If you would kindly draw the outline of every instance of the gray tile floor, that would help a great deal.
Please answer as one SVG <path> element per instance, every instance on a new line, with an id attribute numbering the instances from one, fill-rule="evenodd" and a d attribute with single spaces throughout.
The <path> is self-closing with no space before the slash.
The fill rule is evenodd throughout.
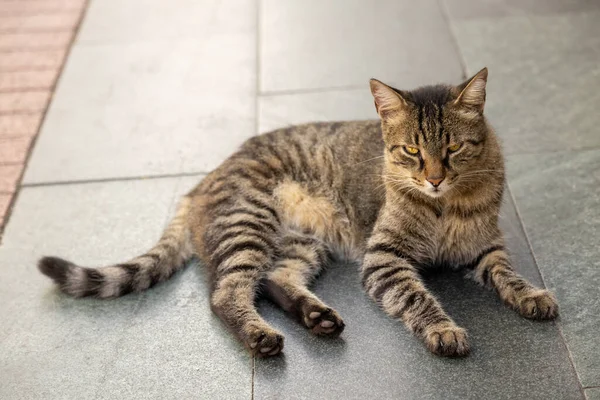
<path id="1" fill-rule="evenodd" d="M 600 3 L 586 0 L 425 0 L 346 1 L 238 0 L 93 0 L 58 86 L 0 248 L 0 399 L 130 398 L 273 399 L 339 398 L 350 399 L 600 399 L 600 350 L 597 332 L 600 328 L 600 269 L 598 242 L 600 235 L 600 114 L 596 111 L 600 101 Z M 474 354 L 460 361 L 432 357 L 401 325 L 385 317 L 360 291 L 355 265 L 334 265 L 317 283 L 314 290 L 342 313 L 348 326 L 341 339 L 330 341 L 314 338 L 266 301 L 258 304 L 266 318 L 287 334 L 284 357 L 253 361 L 208 309 L 206 277 L 195 264 L 172 280 L 148 292 L 111 301 L 71 300 L 57 293 L 34 266 L 40 254 L 59 254 L 90 266 L 121 260 L 147 248 L 157 239 L 179 197 L 246 138 L 266 130 L 306 121 L 375 118 L 367 82 L 373 76 L 405 88 L 437 81 L 457 82 L 487 64 L 490 69 L 487 113 L 503 141 L 508 157 L 508 191 L 501 222 L 517 267 L 526 277 L 555 291 L 563 311 L 557 323 L 537 323 L 520 319 L 493 295 L 454 275 L 433 277 L 429 283 L 453 317 L 470 331 Z"/>

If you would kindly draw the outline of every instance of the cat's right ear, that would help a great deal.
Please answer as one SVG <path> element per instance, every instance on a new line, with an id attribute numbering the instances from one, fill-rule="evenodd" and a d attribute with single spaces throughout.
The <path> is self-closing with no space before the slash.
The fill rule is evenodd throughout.
<path id="1" fill-rule="evenodd" d="M 377 112 L 382 119 L 388 118 L 401 112 L 406 108 L 407 104 L 398 92 L 376 79 L 371 79 L 370 84 L 371 92 L 374 98 L 375 105 Z"/>

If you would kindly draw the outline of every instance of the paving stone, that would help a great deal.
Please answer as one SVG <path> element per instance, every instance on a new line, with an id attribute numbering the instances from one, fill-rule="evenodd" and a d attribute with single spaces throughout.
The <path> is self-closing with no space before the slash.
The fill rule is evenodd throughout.
<path id="1" fill-rule="evenodd" d="M 523 16 L 495 19 L 486 18 L 454 22 L 459 44 L 471 74 L 485 65 L 489 67 L 487 114 L 504 142 L 507 153 L 511 154 L 582 149 L 599 146 L 600 140 L 597 130 L 600 118 L 595 105 L 600 102 L 600 93 L 591 82 L 600 80 L 600 27 L 597 23 L 600 11 L 591 11 L 583 13 L 569 13 L 547 16 Z"/>
<path id="2" fill-rule="evenodd" d="M 78 36 L 78 41 L 83 43 L 132 42 L 161 39 L 188 38 L 194 37 L 202 41 L 206 35 L 223 34 L 247 35 L 254 40 L 256 33 L 256 0 L 177 0 L 170 2 L 159 0 L 103 0 L 91 2 L 81 31 Z M 228 47 L 229 51 L 239 51 L 255 48 L 253 44 Z M 208 63 L 211 58 L 205 58 L 201 63 Z"/>
<path id="3" fill-rule="evenodd" d="M 591 0 L 483 0 L 444 0 L 452 17 L 458 19 L 466 19 L 488 17 L 498 18 L 502 17 L 520 15 L 547 15 L 580 11 L 590 11 L 600 8 L 598 2 Z"/>
<path id="4" fill-rule="evenodd" d="M 261 96 L 258 101 L 259 105 L 258 117 L 259 121 L 259 132 L 266 132 L 278 128 L 309 122 L 347 120 L 374 119 L 378 117 L 373 104 L 373 99 L 367 84 L 363 89 L 347 90 L 340 90 L 312 93 L 297 93 L 285 95 L 275 95 Z"/>
<path id="5" fill-rule="evenodd" d="M 598 387 L 594 388 L 588 389 L 585 390 L 586 399 L 589 400 L 600 400 L 600 388 Z"/>
<path id="6" fill-rule="evenodd" d="M 159 41 L 128 44 L 77 45 L 73 48 L 34 150 L 24 182 L 44 182 L 210 171 L 229 155 L 247 138 L 255 134 L 255 55 L 252 36 L 229 34 L 206 35 L 202 40 Z"/>
<path id="7" fill-rule="evenodd" d="M 560 324 L 577 371 L 583 386 L 600 386 L 600 351 L 597 345 L 597 333 L 600 329 L 598 314 L 600 307 L 600 262 L 598 256 L 598 238 L 600 234 L 600 218 L 597 211 L 600 207 L 600 153 L 597 149 L 579 152 L 567 152 L 539 155 L 525 155 L 513 156 L 508 159 L 509 184 L 514 195 L 516 203 L 540 270 L 548 286 L 555 291 L 561 308 Z"/>
<path id="8" fill-rule="evenodd" d="M 445 359 L 433 355 L 399 323 L 388 318 L 361 290 L 356 266 L 337 264 L 328 270 L 315 284 L 315 291 L 325 302 L 339 311 L 346 322 L 346 329 L 338 340 L 330 340 L 313 337 L 297 323 L 267 302 L 261 302 L 261 311 L 269 321 L 286 335 L 285 355 L 281 358 L 256 361 L 255 399 L 278 399 L 285 393 L 285 399 L 328 398 L 360 399 L 369 398 L 452 399 L 546 399 L 550 398 L 581 399 L 582 395 L 565 349 L 555 324 L 527 321 L 501 304 L 496 295 L 455 274 L 434 276 L 428 284 L 454 319 L 469 331 L 473 354 L 464 359 Z M 502 222 L 504 230 L 510 232 L 508 245 L 518 270 L 534 282 L 540 284 L 540 278 L 530 254 L 523 251 L 526 241 L 512 204 L 508 200 L 504 207 Z"/>
<path id="9" fill-rule="evenodd" d="M 121 261 L 145 250 L 158 239 L 177 195 L 189 187 L 178 178 L 26 188 L 20 192 L 15 211 L 7 227 L 0 253 L 0 304 L 0 319 L 0 376 L 8 377 L 0 387 L 0 399 L 125 398 L 251 398 L 251 359 L 212 314 L 207 304 L 207 286 L 197 265 L 191 265 L 172 280 L 142 294 L 134 294 L 110 301 L 90 299 L 72 299 L 58 293 L 49 280 L 37 271 L 35 264 L 40 255 L 55 254 L 89 266 Z"/>
<path id="10" fill-rule="evenodd" d="M 462 75 L 460 61 L 447 24 L 437 1 L 429 0 L 416 2 L 407 0 L 389 0 L 373 2 L 336 0 L 326 2 L 315 0 L 299 2 L 287 0 L 263 0 L 260 5 L 260 50 L 261 54 L 260 89 L 267 92 L 354 86 L 366 87 L 370 78 L 374 77 L 399 87 L 408 88 L 431 83 L 460 81 Z"/>

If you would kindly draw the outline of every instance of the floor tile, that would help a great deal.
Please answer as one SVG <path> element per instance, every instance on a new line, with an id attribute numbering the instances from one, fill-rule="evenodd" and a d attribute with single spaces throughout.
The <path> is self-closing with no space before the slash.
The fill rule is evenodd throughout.
<path id="1" fill-rule="evenodd" d="M 314 0 L 300 2 L 288 0 L 263 0 L 260 4 L 260 88 L 263 92 L 350 86 L 366 86 L 370 78 L 374 77 L 403 89 L 436 82 L 452 82 L 461 80 L 462 72 L 457 52 L 437 1 L 429 0 L 416 2 L 407 0 L 388 0 L 375 2 L 335 0 L 325 2 Z"/>
<path id="2" fill-rule="evenodd" d="M 120 45 L 78 45 L 74 46 L 34 150 L 25 178 L 26 183 L 131 176 L 141 176 L 212 170 L 247 138 L 255 134 L 255 57 L 253 36 L 216 34 L 197 40 L 159 41 Z"/>
<path id="3" fill-rule="evenodd" d="M 487 17 L 502 17 L 520 15 L 546 15 L 579 11 L 588 11 L 600 8 L 600 4 L 593 0 L 485 0 L 444 0 L 452 17 L 458 19 L 465 19 Z"/>
<path id="4" fill-rule="evenodd" d="M 585 391 L 586 399 L 589 400 L 600 400 L 600 387 L 596 388 L 586 389 Z"/>
<path id="5" fill-rule="evenodd" d="M 557 329 L 553 323 L 538 323 L 526 320 L 502 305 L 495 295 L 456 275 L 438 275 L 428 283 L 455 320 L 469 331 L 473 352 L 466 359 L 444 359 L 432 355 L 398 323 L 388 318 L 363 293 L 360 287 L 356 266 L 336 264 L 316 281 L 315 292 L 343 315 L 347 326 L 340 339 L 330 340 L 313 337 L 295 322 L 267 302 L 261 302 L 261 311 L 270 322 L 286 334 L 285 355 L 280 358 L 256 361 L 255 382 L 255 399 L 279 399 L 284 392 L 286 399 L 327 398 L 362 399 L 366 398 L 455 399 L 511 399 L 516 398 L 539 399 L 555 398 L 566 399 L 581 399 L 582 395 Z M 540 279 L 532 259 L 520 246 L 527 242 L 509 200 L 503 211 L 502 225 L 510 234 L 509 246 L 518 270 L 538 284 Z"/>
<path id="6" fill-rule="evenodd" d="M 117 42 L 128 42 L 144 40 L 190 37 L 203 38 L 208 34 L 221 33 L 233 33 L 254 36 L 256 32 L 256 0 L 176 0 L 169 2 L 158 0 L 129 0 L 125 2 L 118 0 L 92 0 L 83 25 L 78 37 L 78 42 L 96 43 Z M 228 47 L 237 51 L 246 48 L 243 46 Z M 202 62 L 208 62 L 208 58 Z"/>
<path id="7" fill-rule="evenodd" d="M 319 92 L 315 93 L 299 93 L 284 95 L 272 95 L 259 97 L 258 104 L 259 108 L 258 115 L 259 132 L 265 132 L 282 127 L 309 122 L 326 121 L 373 119 L 378 118 L 373 102 L 373 98 L 367 84 L 363 89 Z"/>
<path id="8" fill-rule="evenodd" d="M 139 398 L 251 398 L 251 360 L 238 343 L 234 341 L 211 313 L 206 300 L 206 285 L 201 271 L 194 264 L 170 281 L 142 294 L 126 296 L 112 301 L 88 299 L 74 300 L 57 293 L 49 280 L 37 271 L 35 264 L 40 255 L 57 254 L 85 265 L 99 265 L 125 259 L 148 248 L 160 235 L 178 193 L 186 191 L 192 180 L 183 183 L 179 178 L 26 188 L 20 192 L 15 211 L 8 225 L 0 252 L 0 304 L 0 319 L 0 375 L 13 378 L 0 384 L 0 398 L 54 399 L 67 398 Z"/>
<path id="9" fill-rule="evenodd" d="M 507 153 L 513 154 L 588 148 L 600 146 L 600 137 L 597 133 L 600 116 L 596 111 L 596 106 L 600 101 L 600 94 L 592 83 L 600 80 L 600 27 L 597 23 L 600 11 L 582 13 L 572 13 L 542 17 L 524 16 L 496 19 L 489 18 L 454 22 L 459 44 L 471 74 L 485 65 L 489 67 L 488 101 L 486 107 L 488 117 L 504 142 Z"/>
<path id="10" fill-rule="evenodd" d="M 515 197 L 515 201 L 545 282 L 556 292 L 561 308 L 560 324 L 583 386 L 600 385 L 600 351 L 597 345 L 597 334 L 600 329 L 598 314 L 600 307 L 600 263 L 598 255 L 598 239 L 600 232 L 600 154 L 596 149 L 582 152 L 567 152 L 542 155 L 513 156 L 508 159 L 509 183 Z"/>

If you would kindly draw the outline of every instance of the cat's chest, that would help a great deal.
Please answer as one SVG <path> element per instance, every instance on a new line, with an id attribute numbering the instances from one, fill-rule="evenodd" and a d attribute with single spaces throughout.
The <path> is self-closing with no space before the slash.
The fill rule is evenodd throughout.
<path id="1" fill-rule="evenodd" d="M 495 228 L 493 221 L 486 217 L 476 217 L 464 218 L 452 215 L 441 217 L 437 225 L 436 240 L 436 264 L 441 264 L 455 266 L 468 263 L 474 259 L 494 238 Z"/>

